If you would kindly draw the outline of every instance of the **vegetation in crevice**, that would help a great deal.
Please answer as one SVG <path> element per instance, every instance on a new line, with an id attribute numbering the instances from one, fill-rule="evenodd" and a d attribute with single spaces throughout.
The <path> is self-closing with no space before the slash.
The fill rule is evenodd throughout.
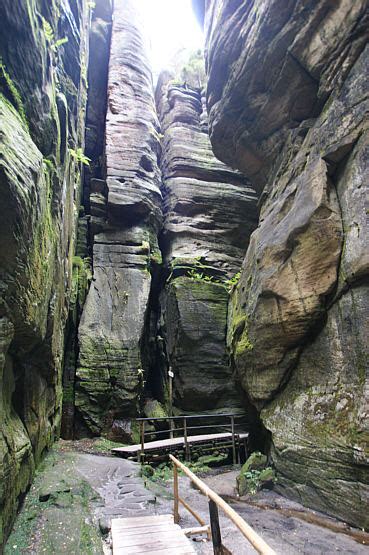
<path id="1" fill-rule="evenodd" d="M 0 90 L 7 91 L 8 100 L 12 102 L 18 113 L 27 130 L 29 130 L 29 126 L 21 96 L 15 84 L 8 73 L 4 64 L 0 56 Z"/>

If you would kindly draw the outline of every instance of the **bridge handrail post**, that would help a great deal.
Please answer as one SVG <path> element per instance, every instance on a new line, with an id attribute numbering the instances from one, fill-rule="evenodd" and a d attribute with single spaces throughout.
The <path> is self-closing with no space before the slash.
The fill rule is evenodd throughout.
<path id="1" fill-rule="evenodd" d="M 141 421 L 140 422 L 140 433 L 141 447 L 140 458 L 140 462 L 143 463 L 144 459 L 144 448 L 145 438 L 144 440 L 145 432 L 145 421 L 143 420 Z"/>
<path id="2" fill-rule="evenodd" d="M 178 470 L 176 466 L 177 465 L 173 465 L 173 481 L 174 503 L 174 509 L 173 513 L 174 519 L 174 523 L 177 524 L 179 523 L 179 499 L 178 478 Z"/>
<path id="3" fill-rule="evenodd" d="M 258 552 L 262 555 L 276 555 L 276 553 L 253 529 L 229 504 L 210 488 L 182 463 L 172 455 L 169 455 L 170 460 L 173 462 L 173 466 L 183 471 L 185 475 L 189 478 L 208 499 L 214 501 L 216 504 L 236 526 L 243 535 Z M 178 490 L 178 481 L 177 483 L 177 492 Z"/>
<path id="4" fill-rule="evenodd" d="M 235 432 L 234 417 L 233 415 L 229 418 L 231 418 L 231 423 L 232 441 L 232 448 L 233 462 L 234 466 L 237 462 L 236 453 L 235 436 Z"/>
<path id="5" fill-rule="evenodd" d="M 185 416 L 183 418 L 183 429 L 184 435 L 185 453 L 185 457 L 186 461 L 190 461 L 190 446 L 188 442 L 187 433 L 187 420 Z"/>
<path id="6" fill-rule="evenodd" d="M 215 502 L 210 498 L 208 502 L 209 506 L 209 512 L 211 532 L 213 548 L 214 555 L 223 555 L 223 549 L 220 529 L 218 508 Z"/>

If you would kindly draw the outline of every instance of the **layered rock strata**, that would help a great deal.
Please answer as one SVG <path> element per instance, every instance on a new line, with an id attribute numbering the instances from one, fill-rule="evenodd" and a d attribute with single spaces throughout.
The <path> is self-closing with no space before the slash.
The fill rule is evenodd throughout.
<path id="1" fill-rule="evenodd" d="M 78 359 L 78 329 L 84 305 L 92 276 L 91 271 L 93 234 L 95 227 L 101 225 L 101 218 L 105 213 L 105 198 L 103 194 L 106 187 L 104 178 L 106 174 L 104 149 L 105 145 L 105 123 L 107 107 L 107 91 L 111 33 L 112 7 L 111 2 L 107 0 L 97 0 L 93 9 L 89 31 L 89 53 L 87 77 L 88 81 L 88 93 L 86 117 L 85 150 L 84 178 L 82 199 L 83 207 L 79 220 L 76 249 L 73 268 L 71 300 L 66 329 L 63 380 L 63 399 L 61 436 L 65 439 L 73 439 L 76 431 L 75 394 L 76 371 Z"/>
<path id="2" fill-rule="evenodd" d="M 177 409 L 187 412 L 227 411 L 241 409 L 241 395 L 232 376 L 226 346 L 226 328 L 229 280 L 238 272 L 251 234 L 257 222 L 256 194 L 245 178 L 216 159 L 213 154 L 207 132 L 207 114 L 201 92 L 184 85 L 176 85 L 166 73 L 159 78 L 156 96 L 163 137 L 161 163 L 164 203 L 164 219 L 161 240 L 167 279 L 160 297 L 161 313 L 159 335 L 164 338 L 167 362 L 174 374 L 174 404 Z"/>
<path id="3" fill-rule="evenodd" d="M 279 474 L 279 488 L 306 504 L 339 517 L 357 526 L 369 527 L 366 508 L 369 496 L 368 447 L 368 363 L 369 267 L 368 263 L 367 172 L 368 154 L 367 123 L 368 99 L 367 3 L 326 2 L 264 3 L 259 1 L 234 3 L 213 1 L 208 4 L 206 14 L 209 127 L 213 148 L 219 158 L 243 171 L 262 195 L 259 225 L 251 238 L 242 269 L 240 282 L 232 297 L 228 338 L 234 361 L 244 389 L 261 414 L 265 427 L 272 432 L 271 456 Z"/>
<path id="4" fill-rule="evenodd" d="M 90 196 L 93 239 L 93 279 L 85 304 L 79 328 L 79 353 L 76 389 L 76 407 L 80 432 L 96 435 L 103 433 L 118 439 L 125 439 L 124 417 L 136 416 L 147 372 L 145 360 L 145 340 L 151 284 L 151 272 L 160 260 L 157 237 L 161 221 L 160 175 L 157 160 L 159 149 L 159 129 L 153 95 L 152 78 L 135 3 L 127 0 L 114 6 L 109 68 L 105 141 L 105 180 L 91 179 Z"/>
<path id="5" fill-rule="evenodd" d="M 0 536 L 0 547 L 8 534 L 18 506 L 30 483 L 35 467 L 58 433 L 61 413 L 61 377 L 64 343 L 64 330 L 72 284 L 72 268 L 79 204 L 81 163 L 72 154 L 83 148 L 86 87 L 87 30 L 88 14 L 82 2 L 73 2 L 73 8 L 66 2 L 57 9 L 53 3 L 4 1 L 0 5 L 0 172 L 2 214 L 0 220 Z"/>

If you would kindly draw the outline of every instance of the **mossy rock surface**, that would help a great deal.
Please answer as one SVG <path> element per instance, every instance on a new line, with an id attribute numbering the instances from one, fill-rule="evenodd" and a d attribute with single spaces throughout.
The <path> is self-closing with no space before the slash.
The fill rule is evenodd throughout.
<path id="1" fill-rule="evenodd" d="M 260 470 L 264 469 L 267 465 L 267 456 L 259 452 L 253 452 L 244 464 L 241 469 L 241 474 L 244 474 L 252 470 Z"/>
<path id="2" fill-rule="evenodd" d="M 92 520 L 93 508 L 100 499 L 96 493 L 78 472 L 76 468 L 75 455 L 68 453 L 60 454 L 56 451 L 50 453 L 39 467 L 34 482 L 26 498 L 5 548 L 5 555 L 11 555 L 25 553 L 44 553 L 90 555 L 102 555 L 103 551 L 101 538 L 96 525 Z"/>

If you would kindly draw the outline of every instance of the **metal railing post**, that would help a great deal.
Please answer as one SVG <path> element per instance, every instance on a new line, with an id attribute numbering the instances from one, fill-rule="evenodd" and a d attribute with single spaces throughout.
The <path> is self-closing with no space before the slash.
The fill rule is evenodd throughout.
<path id="1" fill-rule="evenodd" d="M 232 448 L 233 458 L 233 462 L 234 466 L 237 462 L 236 455 L 235 434 L 234 417 L 234 416 L 231 416 L 231 423 L 232 441 Z"/>
<path id="2" fill-rule="evenodd" d="M 185 459 L 186 461 L 190 461 L 190 449 L 187 436 L 187 421 L 185 416 L 183 419 L 183 429 L 184 435 L 185 453 Z"/>
<path id="3" fill-rule="evenodd" d="M 141 443 L 140 462 L 143 463 L 144 461 L 144 446 L 145 438 L 144 440 L 145 430 L 145 422 L 143 419 L 140 423 L 140 435 Z"/>

